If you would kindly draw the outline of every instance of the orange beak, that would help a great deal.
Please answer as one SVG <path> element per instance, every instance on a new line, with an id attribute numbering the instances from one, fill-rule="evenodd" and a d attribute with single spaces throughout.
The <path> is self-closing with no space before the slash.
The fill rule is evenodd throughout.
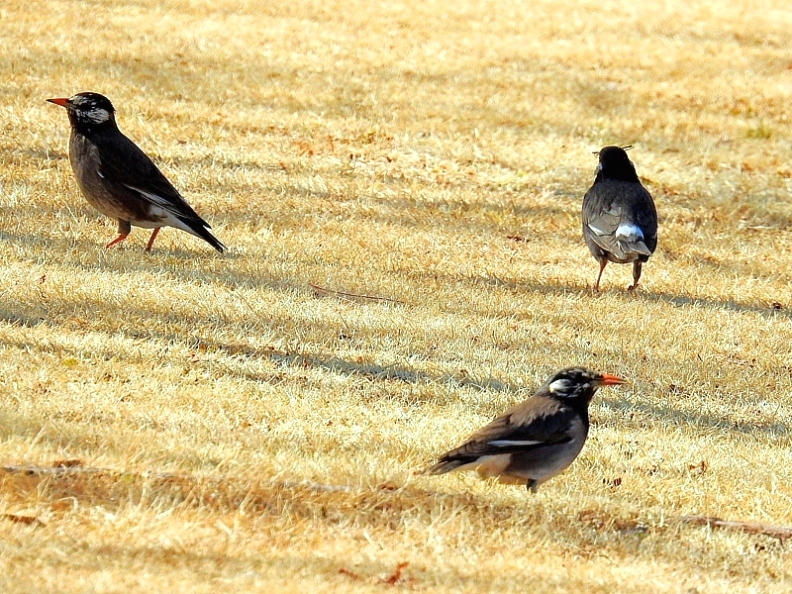
<path id="1" fill-rule="evenodd" d="M 611 374 L 603 373 L 601 377 L 600 384 L 605 386 L 612 385 L 617 385 L 626 383 L 626 380 L 619 377 Z"/>
<path id="2" fill-rule="evenodd" d="M 63 107 L 68 108 L 71 104 L 70 105 L 70 100 L 67 98 L 54 98 L 52 99 L 47 99 L 46 101 Z"/>

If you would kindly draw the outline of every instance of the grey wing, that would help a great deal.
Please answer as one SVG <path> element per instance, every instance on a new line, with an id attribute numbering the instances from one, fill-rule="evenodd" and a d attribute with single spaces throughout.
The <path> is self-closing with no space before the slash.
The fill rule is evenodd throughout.
<path id="1" fill-rule="evenodd" d="M 472 435 L 464 444 L 442 456 L 441 460 L 458 460 L 464 463 L 470 462 L 482 456 L 497 455 L 540 448 L 548 445 L 568 442 L 573 438 L 569 431 L 577 415 L 571 408 L 563 407 L 544 414 L 532 415 L 530 419 L 518 407 L 497 418 Z M 531 413 L 530 409 L 526 412 Z"/>
<path id="2" fill-rule="evenodd" d="M 650 252 L 654 252 L 657 245 L 658 225 L 658 216 L 654 202 L 649 192 L 642 188 L 644 197 L 635 203 L 635 208 L 633 214 L 634 222 L 644 231 L 644 241 Z"/>
<path id="3" fill-rule="evenodd" d="M 113 142 L 122 144 L 122 150 L 107 150 L 103 139 L 96 139 L 102 165 L 99 173 L 109 183 L 116 184 L 125 190 L 181 219 L 193 221 L 208 227 L 206 223 L 185 200 L 148 156 L 133 142 L 121 133 L 120 138 L 116 137 Z"/>
<path id="4" fill-rule="evenodd" d="M 583 207 L 583 235 L 594 254 L 598 250 L 611 254 L 617 259 L 622 260 L 635 255 L 649 257 L 656 246 L 657 238 L 657 216 L 651 196 L 640 184 L 623 182 L 609 182 L 605 181 L 594 185 L 585 195 Z"/>

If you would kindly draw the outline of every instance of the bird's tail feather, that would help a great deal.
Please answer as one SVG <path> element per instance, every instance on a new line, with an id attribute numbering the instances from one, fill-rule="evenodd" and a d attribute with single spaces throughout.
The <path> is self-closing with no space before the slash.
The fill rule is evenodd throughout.
<path id="1" fill-rule="evenodd" d="M 184 224 L 189 227 L 189 232 L 198 237 L 204 240 L 220 253 L 222 253 L 227 247 L 213 235 L 209 229 L 209 226 L 192 220 L 181 219 Z"/>
<path id="2" fill-rule="evenodd" d="M 624 241 L 622 240 L 618 242 L 619 246 L 625 254 L 636 254 L 646 256 L 651 256 L 652 253 L 643 241 L 639 240 L 631 241 Z"/>
<path id="3" fill-rule="evenodd" d="M 456 460 L 449 460 L 441 461 L 421 471 L 420 474 L 434 475 L 446 473 L 454 470 L 467 463 L 465 460 L 454 459 Z"/>
<path id="4" fill-rule="evenodd" d="M 651 252 L 645 244 L 645 237 L 643 229 L 637 224 L 630 222 L 621 222 L 614 234 L 615 243 L 621 253 L 615 254 L 620 258 L 626 258 L 629 256 L 650 256 Z"/>

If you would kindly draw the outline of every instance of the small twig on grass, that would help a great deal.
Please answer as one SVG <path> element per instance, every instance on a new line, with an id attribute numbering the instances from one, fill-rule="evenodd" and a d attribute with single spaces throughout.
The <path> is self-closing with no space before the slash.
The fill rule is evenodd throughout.
<path id="1" fill-rule="evenodd" d="M 750 522 L 721 520 L 723 519 L 710 516 L 684 516 L 679 519 L 683 522 L 698 525 L 705 525 L 710 527 L 737 530 L 753 534 L 760 534 L 776 538 L 783 543 L 788 539 L 792 538 L 792 527 L 787 526 L 775 525 L 752 521 Z"/>
<path id="2" fill-rule="evenodd" d="M 8 520 L 17 523 L 28 525 L 39 525 L 43 526 L 45 524 L 37 518 L 33 516 L 24 515 L 16 514 L 0 514 L 0 519 Z"/>
<path id="3" fill-rule="evenodd" d="M 304 487 L 313 491 L 324 492 L 351 492 L 356 490 L 354 487 L 346 485 L 330 485 L 308 481 L 284 481 L 276 483 L 278 486 L 286 489 Z"/>
<path id="4" fill-rule="evenodd" d="M 400 300 L 384 297 L 350 293 L 331 290 L 319 286 L 315 284 L 309 283 L 309 286 L 315 291 L 319 293 L 338 296 L 341 297 L 353 299 L 359 299 L 391 302 L 393 303 L 404 304 L 404 302 Z"/>

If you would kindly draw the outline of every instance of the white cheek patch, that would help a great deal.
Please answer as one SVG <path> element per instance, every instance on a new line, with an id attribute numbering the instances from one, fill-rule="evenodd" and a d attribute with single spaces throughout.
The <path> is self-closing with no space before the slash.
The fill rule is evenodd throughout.
<path id="1" fill-rule="evenodd" d="M 83 112 L 85 117 L 89 120 L 94 123 L 102 123 L 107 121 L 110 119 L 110 115 L 108 111 L 100 108 L 94 108 L 89 111 Z"/>
<path id="2" fill-rule="evenodd" d="M 488 445 L 496 447 L 528 446 L 539 445 L 545 442 L 540 441 L 528 440 L 520 441 L 522 440 L 496 440 L 488 443 Z"/>
<path id="3" fill-rule="evenodd" d="M 615 233 L 615 237 L 619 238 L 632 239 L 644 239 L 644 235 L 642 230 L 638 226 L 631 224 L 621 224 L 617 229 Z"/>
<path id="4" fill-rule="evenodd" d="M 550 392 L 556 392 L 562 390 L 566 390 L 569 386 L 569 382 L 563 379 L 559 379 L 549 384 L 548 388 Z"/>

